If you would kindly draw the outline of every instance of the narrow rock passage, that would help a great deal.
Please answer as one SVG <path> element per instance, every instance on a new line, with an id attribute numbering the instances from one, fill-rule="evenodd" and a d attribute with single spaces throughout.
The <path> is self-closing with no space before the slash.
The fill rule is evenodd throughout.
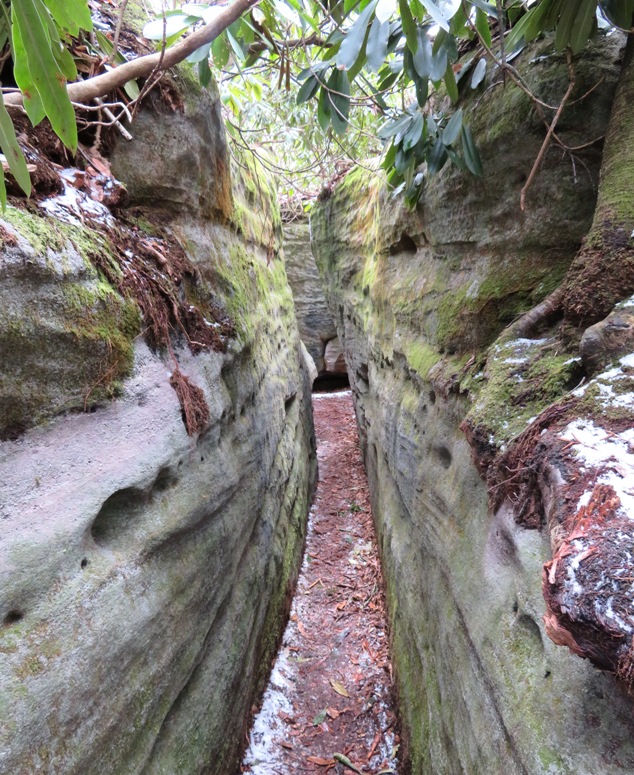
<path id="1" fill-rule="evenodd" d="M 315 423 L 318 447 L 319 481 L 309 524 L 307 548 L 289 621 L 261 709 L 255 717 L 241 771 L 253 775 L 286 775 L 290 773 L 349 773 L 355 771 L 370 775 L 397 773 L 398 736 L 394 709 L 382 580 L 373 529 L 366 479 L 361 458 L 350 391 L 314 396 Z"/>

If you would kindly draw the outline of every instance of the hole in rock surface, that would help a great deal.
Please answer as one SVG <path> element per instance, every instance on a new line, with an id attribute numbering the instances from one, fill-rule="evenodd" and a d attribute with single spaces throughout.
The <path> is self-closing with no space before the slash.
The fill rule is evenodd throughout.
<path id="1" fill-rule="evenodd" d="M 348 375 L 347 373 L 334 373 L 322 372 L 315 380 L 312 388 L 314 393 L 326 393 L 348 388 L 350 385 Z"/>
<path id="2" fill-rule="evenodd" d="M 395 255 L 402 252 L 413 253 L 417 253 L 417 247 L 413 238 L 404 232 L 402 232 L 401 237 L 397 242 L 391 245 L 389 251 L 390 255 Z"/>
<path id="3" fill-rule="evenodd" d="M 260 710 L 253 720 L 248 747 L 238 772 L 253 775 L 290 775 L 297 773 L 353 772 L 338 757 L 343 756 L 359 770 L 370 775 L 385 769 L 405 775 L 404 764 L 398 761 L 399 736 L 393 694 L 381 571 L 374 536 L 366 478 L 362 463 L 350 391 L 316 394 L 313 400 L 319 464 L 319 482 L 310 515 L 306 551 L 289 620 Z"/>
<path id="4" fill-rule="evenodd" d="M 20 611 L 16 609 L 11 609 L 5 616 L 3 620 L 3 625 L 7 627 L 11 626 L 17 623 L 23 619 L 24 614 Z"/>

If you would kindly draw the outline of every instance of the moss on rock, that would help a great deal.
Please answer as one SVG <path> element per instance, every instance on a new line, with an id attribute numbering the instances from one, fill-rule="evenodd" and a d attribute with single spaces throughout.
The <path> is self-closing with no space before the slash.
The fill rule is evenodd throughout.
<path id="1" fill-rule="evenodd" d="M 103 241 L 90 232 L 41 215 L 9 207 L 2 225 L 18 238 L 16 246 L 6 248 L 1 260 L 3 277 L 0 314 L 0 352 L 4 366 L 0 382 L 0 405 L 3 417 L 1 435 L 12 435 L 64 411 L 84 409 L 116 393 L 121 380 L 132 371 L 133 359 L 133 341 L 140 331 L 140 313 L 135 303 L 120 296 L 92 266 L 91 257 L 95 250 L 107 251 Z"/>

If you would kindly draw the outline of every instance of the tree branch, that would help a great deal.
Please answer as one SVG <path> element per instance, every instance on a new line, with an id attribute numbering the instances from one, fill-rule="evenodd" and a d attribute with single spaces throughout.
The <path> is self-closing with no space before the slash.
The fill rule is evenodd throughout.
<path id="1" fill-rule="evenodd" d="M 203 45 L 210 43 L 245 12 L 259 3 L 261 0 L 236 0 L 227 6 L 209 23 L 186 38 L 180 43 L 166 50 L 161 62 L 161 52 L 136 58 L 100 75 L 81 81 L 68 84 L 67 89 L 70 99 L 76 102 L 88 102 L 98 97 L 102 97 L 122 86 L 129 81 L 149 76 L 158 66 L 163 71 L 181 62 Z M 5 106 L 22 106 L 23 96 L 20 92 L 4 96 Z"/>

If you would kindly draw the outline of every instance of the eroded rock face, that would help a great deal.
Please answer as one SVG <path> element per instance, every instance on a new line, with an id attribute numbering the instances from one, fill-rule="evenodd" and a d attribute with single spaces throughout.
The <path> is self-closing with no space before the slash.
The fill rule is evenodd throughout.
<path id="1" fill-rule="evenodd" d="M 310 244 L 310 231 L 308 221 L 300 220 L 284 225 L 284 249 L 287 272 L 294 299 L 300 335 L 315 363 L 318 374 L 332 371 L 325 358 L 326 349 L 329 342 L 337 336 L 334 319 L 327 305 Z M 345 373 L 345 363 L 342 371 Z"/>
<path id="2" fill-rule="evenodd" d="M 191 352 L 182 333 L 174 332 L 172 353 L 151 351 L 138 334 L 142 327 L 136 303 L 124 300 L 92 267 L 86 252 L 57 240 L 52 248 L 34 237 L 67 229 L 44 215 L 32 215 L 33 228 L 26 228 L 23 215 L 8 207 L 5 228 L 16 240 L 1 253 L 3 311 L 0 320 L 0 347 L 10 355 L 2 389 L 3 424 L 13 405 L 35 427 L 0 445 L 0 773 L 61 775 L 233 773 L 255 689 L 268 669 L 298 565 L 315 471 L 309 385 L 279 245 L 279 217 L 248 221 L 245 210 L 275 213 L 275 201 L 251 177 L 257 170 L 232 183 L 216 97 L 188 92 L 183 113 L 141 114 L 132 144 L 117 148 L 113 165 L 129 188 L 131 214 L 151 238 L 154 217 L 178 239 L 196 271 L 183 288 L 194 305 L 220 305 L 231 317 L 236 334 L 225 338 L 226 352 Z M 56 304 L 71 283 L 85 289 L 82 294 L 126 341 L 130 356 L 116 375 L 115 400 L 102 394 L 92 413 L 59 414 L 65 409 L 82 409 L 87 393 L 114 355 L 106 328 L 95 325 L 91 338 L 74 331 L 75 322 L 64 304 Z M 169 381 L 177 360 L 180 370 L 204 395 L 210 417 L 202 433 L 187 435 L 178 398 Z M 124 329 L 120 318 L 127 305 L 133 308 L 132 326 Z M 161 135 L 160 164 L 154 144 Z M 185 135 L 191 164 L 183 157 Z M 169 274 L 171 255 L 161 269 Z"/>
<path id="3" fill-rule="evenodd" d="M 619 773 L 634 768 L 634 726 L 631 700 L 620 682 L 551 642 L 543 622 L 542 567 L 551 557 L 551 536 L 517 520 L 519 504 L 501 496 L 494 509 L 483 475 L 507 444 L 580 381 L 581 359 L 559 350 L 556 326 L 521 338 L 505 327 L 557 288 L 591 221 L 598 158 L 589 159 L 589 176 L 575 185 L 567 162 L 552 155 L 531 190 L 527 212 L 519 211 L 519 193 L 544 136 L 522 95 L 510 89 L 500 101 L 485 95 L 473 120 L 487 175 L 479 182 L 448 168 L 429 183 L 418 212 L 403 211 L 375 178 L 355 171 L 312 213 L 313 247 L 346 356 L 358 417 L 386 577 L 398 687 L 414 773 L 505 775 L 512 773 Z M 605 129 L 616 76 L 617 49 L 610 65 L 596 48 L 578 71 L 590 86 L 595 60 L 605 62 L 605 92 L 584 104 L 584 117 L 572 114 L 564 130 L 577 137 L 588 124 Z M 567 84 L 563 60 L 545 48 L 523 54 L 537 65 L 525 71 L 537 93 L 562 94 Z M 546 469 L 552 480 L 529 490 L 537 499 L 552 497 L 548 503 L 526 504 L 526 514 L 553 512 L 564 493 L 555 480 L 563 471 L 553 455 Z M 562 563 L 553 581 L 564 587 L 566 564 Z M 560 449 L 571 442 L 559 437 Z"/>

